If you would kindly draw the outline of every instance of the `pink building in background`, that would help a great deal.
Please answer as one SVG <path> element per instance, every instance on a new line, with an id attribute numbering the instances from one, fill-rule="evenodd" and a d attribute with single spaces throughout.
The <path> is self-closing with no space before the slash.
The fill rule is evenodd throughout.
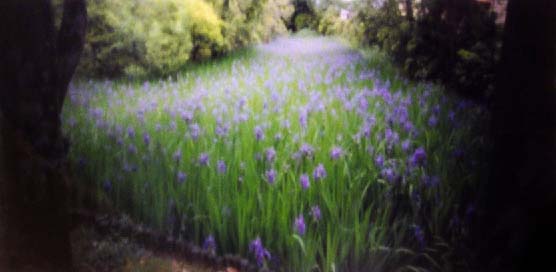
<path id="1" fill-rule="evenodd" d="M 507 0 L 476 0 L 479 2 L 485 5 L 492 11 L 496 14 L 497 18 L 496 19 L 496 24 L 499 25 L 503 25 L 505 22 L 506 14 Z"/>
<path id="2" fill-rule="evenodd" d="M 351 19 L 352 15 L 352 12 L 346 9 L 341 9 L 340 12 L 340 19 L 343 20 L 347 20 Z"/>

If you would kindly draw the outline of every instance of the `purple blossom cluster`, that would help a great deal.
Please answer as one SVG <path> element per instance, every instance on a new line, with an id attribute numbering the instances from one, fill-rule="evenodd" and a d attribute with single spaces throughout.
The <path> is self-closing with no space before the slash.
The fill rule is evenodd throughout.
<path id="1" fill-rule="evenodd" d="M 225 174 L 227 170 L 227 166 L 225 162 L 223 160 L 219 160 L 217 163 L 217 167 L 218 173 L 223 174 Z"/>
<path id="2" fill-rule="evenodd" d="M 277 173 L 276 172 L 274 169 L 270 169 L 265 172 L 265 176 L 267 180 L 268 183 L 273 184 L 275 183 Z"/>
<path id="3" fill-rule="evenodd" d="M 209 162 L 209 157 L 208 153 L 201 153 L 199 156 L 198 160 L 199 164 L 199 165 L 204 166 L 208 166 Z"/>
<path id="4" fill-rule="evenodd" d="M 309 188 L 310 184 L 309 176 L 306 174 L 302 174 L 300 177 L 300 181 L 301 187 L 305 190 Z"/>
<path id="5" fill-rule="evenodd" d="M 211 235 L 207 236 L 203 243 L 203 247 L 202 245 L 203 250 L 213 253 L 217 252 L 216 251 L 216 242 L 213 236 L 214 235 Z"/>
<path id="6" fill-rule="evenodd" d="M 315 181 L 318 181 L 324 179 L 327 175 L 327 173 L 322 163 L 319 163 L 315 169 L 314 169 L 313 173 L 313 177 Z"/>
<path id="7" fill-rule="evenodd" d="M 295 218 L 294 225 L 294 227 L 297 233 L 302 236 L 303 235 L 306 233 L 306 226 L 304 218 L 302 214 Z"/>
<path id="8" fill-rule="evenodd" d="M 416 149 L 411 157 L 411 164 L 414 166 L 423 166 L 426 160 L 426 153 L 424 148 L 422 147 L 420 147 Z"/>
<path id="9" fill-rule="evenodd" d="M 313 157 L 314 151 L 314 149 L 310 144 L 304 143 L 300 146 L 299 153 L 302 157 L 309 158 Z"/>
<path id="10" fill-rule="evenodd" d="M 314 221 L 317 222 L 321 220 L 322 216 L 320 208 L 318 205 L 314 205 L 316 206 L 312 206 L 311 209 L 310 213 Z"/>
<path id="11" fill-rule="evenodd" d="M 265 262 L 271 258 L 270 252 L 266 249 L 264 247 L 260 238 L 261 237 L 257 237 L 255 240 L 251 241 L 250 245 L 249 246 L 249 251 L 253 254 L 256 261 L 259 266 L 263 266 Z"/>
<path id="12" fill-rule="evenodd" d="M 333 147 L 330 153 L 330 158 L 333 160 L 338 160 L 344 153 L 343 149 L 339 147 L 335 146 L 336 147 Z"/>
<path id="13" fill-rule="evenodd" d="M 177 174 L 177 180 L 179 184 L 180 184 L 184 183 L 187 177 L 187 176 L 184 172 L 180 171 Z"/>
<path id="14" fill-rule="evenodd" d="M 265 154 L 266 152 L 266 160 L 270 163 L 274 162 L 274 161 L 276 157 L 276 151 L 273 147 L 269 147 L 268 149 L 267 147 Z"/>

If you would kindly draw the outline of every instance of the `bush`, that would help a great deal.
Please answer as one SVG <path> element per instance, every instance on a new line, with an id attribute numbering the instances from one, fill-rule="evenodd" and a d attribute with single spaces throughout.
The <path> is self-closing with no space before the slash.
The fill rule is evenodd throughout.
<path id="1" fill-rule="evenodd" d="M 266 42 L 275 36 L 284 34 L 288 31 L 286 27 L 285 22 L 289 20 L 293 13 L 294 9 L 289 0 L 269 0 L 259 5 L 262 5 L 259 15 L 255 17 L 253 21 L 255 37 L 254 36 L 256 42 L 262 41 Z M 263 2 L 262 0 L 257 2 Z"/>
<path id="2" fill-rule="evenodd" d="M 455 90 L 466 96 L 480 100 L 488 100 L 493 89 L 494 69 L 499 49 L 499 38 L 495 24 L 495 16 L 479 4 L 472 0 L 458 1 L 456 6 L 445 1 L 431 0 L 422 0 L 420 6 L 421 14 L 413 21 L 401 15 L 397 0 L 388 0 L 380 7 L 376 7 L 370 4 L 363 4 L 358 7 L 356 15 L 349 23 L 349 38 L 358 44 L 366 47 L 376 45 L 388 53 L 393 60 L 399 65 L 404 73 L 414 79 L 440 81 L 451 89 Z"/>
<path id="3" fill-rule="evenodd" d="M 307 13 L 300 13 L 295 17 L 294 22 L 295 28 L 296 30 L 300 30 L 305 28 L 309 28 L 313 26 L 314 17 L 311 14 Z"/>
<path id="4" fill-rule="evenodd" d="M 123 0 L 119 1 L 105 0 L 92 0 L 88 2 L 89 26 L 86 43 L 79 69 L 80 73 L 99 76 L 118 76 L 123 74 L 132 76 L 163 75 L 175 72 L 191 60 L 201 60 L 225 53 L 257 41 L 268 41 L 273 36 L 287 32 L 284 22 L 289 20 L 293 12 L 293 7 L 290 0 L 270 0 L 266 1 L 244 0 L 147 0 L 139 1 Z M 55 6 L 61 5 L 61 1 L 56 1 Z"/>
<path id="5" fill-rule="evenodd" d="M 164 0 L 126 1 L 94 0 L 89 2 L 89 29 L 87 35 L 87 41 L 79 70 L 99 76 L 114 76 L 125 74 L 134 76 L 148 73 L 163 74 L 173 72 L 182 66 L 196 53 L 200 52 L 210 56 L 212 48 L 220 48 L 223 44 L 223 38 L 221 32 L 222 22 L 210 5 L 202 1 L 190 0 Z"/>
<path id="6" fill-rule="evenodd" d="M 339 18 L 339 12 L 336 7 L 331 6 L 326 9 L 321 16 L 318 22 L 318 32 L 327 35 L 332 35 L 340 33 L 344 33 L 344 29 L 346 24 Z"/>
<path id="7" fill-rule="evenodd" d="M 130 65 L 135 64 L 138 70 L 141 69 L 139 63 L 139 58 L 145 54 L 145 44 L 141 37 L 134 33 L 140 32 L 134 28 L 133 18 L 131 12 L 134 8 L 133 4 L 127 1 L 92 0 L 88 2 L 88 14 L 89 18 L 86 42 L 80 64 L 79 71 L 90 73 L 97 75 L 113 75 L 121 73 Z"/>

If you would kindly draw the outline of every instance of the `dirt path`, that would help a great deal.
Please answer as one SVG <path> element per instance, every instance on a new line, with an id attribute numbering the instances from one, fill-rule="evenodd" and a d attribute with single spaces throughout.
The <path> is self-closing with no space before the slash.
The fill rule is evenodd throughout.
<path id="1" fill-rule="evenodd" d="M 89 226 L 80 226 L 71 233 L 72 238 L 73 256 L 76 269 L 81 272 L 100 272 L 107 271 L 140 272 L 144 271 L 185 272 L 235 272 L 240 270 L 229 267 L 223 267 L 207 266 L 206 264 L 189 262 L 166 253 L 160 253 L 146 248 L 138 242 L 122 236 L 116 233 L 112 233 L 107 235 L 102 235 Z"/>
<path id="2" fill-rule="evenodd" d="M 204 251 L 192 244 L 172 240 L 157 232 L 136 224 L 128 217 L 124 215 L 98 215 L 91 213 L 73 212 L 73 218 L 76 224 L 71 233 L 73 259 L 76 270 L 85 272 L 94 271 L 106 272 L 111 271 L 157 271 L 180 272 L 192 271 L 207 272 L 236 272 L 241 271 L 237 267 L 244 271 L 254 270 L 248 261 L 237 256 L 217 256 Z"/>

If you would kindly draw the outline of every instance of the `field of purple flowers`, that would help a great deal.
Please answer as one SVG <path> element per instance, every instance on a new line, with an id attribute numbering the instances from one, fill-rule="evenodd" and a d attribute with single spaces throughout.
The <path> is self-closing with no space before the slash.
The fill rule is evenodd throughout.
<path id="1" fill-rule="evenodd" d="M 242 54 L 196 67 L 167 79 L 142 82 L 123 80 L 116 81 L 80 80 L 72 84 L 63 114 L 65 132 L 72 143 L 70 154 L 75 173 L 92 188 L 97 188 L 95 194 L 136 219 L 183 239 L 193 241 L 218 254 L 235 253 L 248 257 L 263 267 L 289 271 L 306 271 L 317 268 L 321 271 L 355 270 L 381 265 L 372 258 L 381 250 L 404 247 L 416 252 L 425 250 L 435 235 L 461 235 L 474 209 L 470 196 L 476 187 L 481 160 L 482 137 L 478 133 L 485 111 L 469 102 L 446 94 L 437 85 L 408 82 L 400 77 L 380 52 L 359 52 L 332 38 L 310 37 L 287 37 L 252 49 Z"/>

